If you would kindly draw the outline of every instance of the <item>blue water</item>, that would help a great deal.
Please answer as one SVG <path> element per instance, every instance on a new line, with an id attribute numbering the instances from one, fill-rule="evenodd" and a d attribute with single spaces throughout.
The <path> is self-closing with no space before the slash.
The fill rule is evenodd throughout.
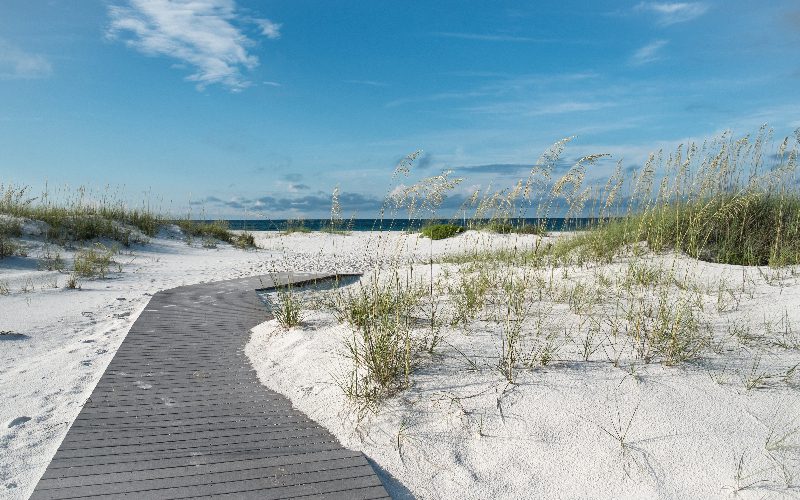
<path id="1" fill-rule="evenodd" d="M 450 223 L 465 227 L 475 226 L 476 221 L 472 220 L 394 219 L 353 219 L 342 221 L 339 229 L 350 231 L 396 230 L 400 231 L 409 230 L 415 230 L 432 223 Z M 296 220 L 276 219 L 264 220 L 231 220 L 227 221 L 231 230 L 266 231 L 284 231 L 290 226 L 303 226 L 312 231 L 317 231 L 330 226 L 330 219 L 307 219 L 300 221 Z M 523 219 L 513 219 L 508 221 L 515 225 L 535 225 L 544 223 L 549 231 L 564 231 L 581 229 L 598 220 L 593 218 L 574 218 L 570 219 L 554 218 L 543 220 L 535 218 L 527 218 Z"/>

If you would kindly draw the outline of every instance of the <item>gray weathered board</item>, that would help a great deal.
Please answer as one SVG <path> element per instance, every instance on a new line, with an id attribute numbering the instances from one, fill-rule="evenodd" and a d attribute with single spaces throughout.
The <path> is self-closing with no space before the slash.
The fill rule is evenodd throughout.
<path id="1" fill-rule="evenodd" d="M 269 318 L 267 310 L 254 291 L 274 285 L 271 278 L 262 276 L 175 288 L 156 293 L 136 321 L 67 434 L 32 495 L 33 499 L 104 498 L 169 499 L 215 497 L 238 498 L 388 498 L 384 487 L 364 455 L 344 448 L 330 433 L 293 407 L 290 401 L 260 384 L 243 351 L 251 328 Z M 322 275 L 292 275 L 293 282 L 322 279 Z M 284 283 L 289 279 L 284 275 L 275 279 Z"/>

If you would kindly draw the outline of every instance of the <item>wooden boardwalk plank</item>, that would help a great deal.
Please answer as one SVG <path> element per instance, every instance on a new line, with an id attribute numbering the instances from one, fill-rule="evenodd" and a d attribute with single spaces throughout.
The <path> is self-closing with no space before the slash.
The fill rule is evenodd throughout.
<path id="1" fill-rule="evenodd" d="M 243 351 L 252 327 L 268 319 L 266 310 L 254 290 L 274 285 L 270 277 L 256 277 L 175 288 L 155 294 L 131 328 L 127 336 L 76 419 L 32 495 L 32 499 L 115 498 L 388 498 L 386 491 L 363 454 L 343 448 L 329 432 L 292 407 L 290 401 L 260 384 Z M 321 275 L 301 275 L 303 281 L 327 278 Z M 279 284 L 286 283 L 290 277 L 281 275 Z"/>

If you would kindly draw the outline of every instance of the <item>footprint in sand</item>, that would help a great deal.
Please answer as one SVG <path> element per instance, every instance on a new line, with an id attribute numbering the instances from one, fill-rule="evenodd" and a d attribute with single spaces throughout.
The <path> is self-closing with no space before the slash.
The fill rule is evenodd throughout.
<path id="1" fill-rule="evenodd" d="M 31 420 L 32 420 L 32 418 L 27 416 L 22 416 L 14 419 L 9 422 L 7 426 L 8 428 L 12 428 L 23 424 Z"/>

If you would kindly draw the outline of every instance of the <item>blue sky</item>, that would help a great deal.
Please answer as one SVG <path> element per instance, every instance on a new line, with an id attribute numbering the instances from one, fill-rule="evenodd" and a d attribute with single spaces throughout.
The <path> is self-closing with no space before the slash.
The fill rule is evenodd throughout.
<path id="1" fill-rule="evenodd" d="M 395 162 L 417 148 L 424 151 L 415 176 L 434 175 L 447 168 L 464 178 L 461 194 L 476 186 L 501 185 L 522 176 L 548 145 L 565 136 L 577 136 L 567 151 L 568 159 L 588 153 L 608 153 L 630 165 L 640 163 L 649 151 L 711 136 L 727 129 L 743 135 L 768 122 L 781 137 L 800 126 L 800 5 L 795 1 L 612 2 L 542 1 L 533 2 L 389 1 L 364 2 L 205 0 L 2 0 L 0 14 L 0 182 L 31 185 L 36 193 L 43 186 L 115 186 L 133 202 L 149 196 L 165 210 L 203 212 L 210 217 L 249 217 L 326 216 L 333 187 L 341 186 L 343 215 L 370 216 L 388 190 Z"/>

